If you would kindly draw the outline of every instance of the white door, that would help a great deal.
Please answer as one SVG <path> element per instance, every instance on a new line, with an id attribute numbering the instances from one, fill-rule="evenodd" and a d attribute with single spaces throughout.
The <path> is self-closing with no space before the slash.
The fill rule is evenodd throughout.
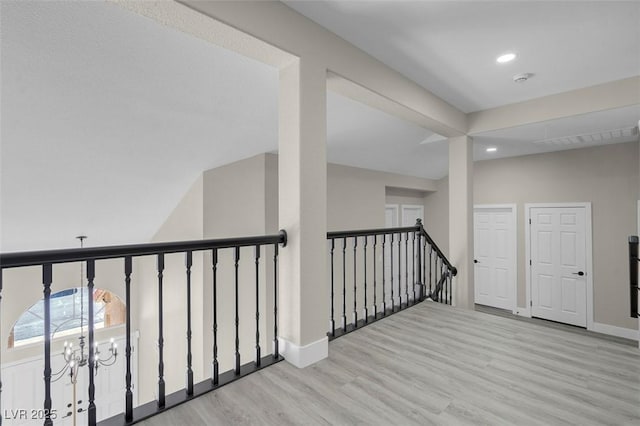
<path id="1" fill-rule="evenodd" d="M 515 226 L 512 208 L 479 208 L 474 210 L 474 255 L 475 303 L 503 309 L 513 310 L 515 306 L 516 274 L 515 261 Z"/>
<path id="2" fill-rule="evenodd" d="M 2 408 L 5 415 L 3 424 L 14 426 L 41 425 L 43 421 L 37 412 L 43 406 L 44 396 L 44 383 L 42 378 L 44 365 L 44 357 L 26 359 L 2 367 L 3 390 L 2 395 Z M 100 367 L 95 378 L 96 393 L 95 398 L 98 422 L 124 411 L 125 369 L 124 336 L 115 340 L 121 349 L 114 364 L 107 367 Z M 68 426 L 73 425 L 73 402 L 74 388 L 67 374 L 59 380 L 51 383 L 52 410 L 57 418 L 52 422 L 56 425 Z M 84 366 L 79 374 L 76 386 L 76 424 L 80 426 L 87 424 L 88 386 L 88 367 Z M 60 371 L 64 365 L 62 354 L 56 353 L 51 358 L 53 372 Z M 133 349 L 132 360 L 132 382 L 134 387 L 137 382 L 136 368 L 137 364 L 137 351 Z M 108 343 L 100 345 L 101 354 L 108 354 Z M 134 388 L 134 406 L 137 402 L 137 388 Z M 36 411 L 36 416 L 32 414 L 32 409 Z M 21 409 L 27 411 L 22 414 Z M 132 347 L 138 344 L 133 342 Z M 77 410 L 82 410 L 79 414 Z"/>
<path id="3" fill-rule="evenodd" d="M 586 212 L 584 207 L 537 207 L 530 210 L 531 274 L 531 308 L 532 316 L 579 326 L 586 327 L 586 307 L 587 303 L 586 290 Z"/>
<path id="4" fill-rule="evenodd" d="M 401 222 L 400 226 L 407 227 L 416 225 L 417 218 L 424 221 L 424 207 L 420 205 L 401 205 Z"/>

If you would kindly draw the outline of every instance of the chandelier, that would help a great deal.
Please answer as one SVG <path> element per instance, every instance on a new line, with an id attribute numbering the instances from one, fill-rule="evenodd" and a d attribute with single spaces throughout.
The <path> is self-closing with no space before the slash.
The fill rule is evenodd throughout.
<path id="1" fill-rule="evenodd" d="M 62 353 L 64 361 L 63 367 L 56 373 L 52 374 L 52 382 L 58 381 L 68 373 L 71 383 L 76 386 L 79 371 L 89 363 L 89 355 L 85 350 L 84 317 L 84 295 L 85 291 L 84 280 L 84 263 L 81 261 L 80 274 L 80 296 L 81 300 L 80 307 L 80 334 L 78 338 L 79 342 L 78 346 L 74 346 L 73 342 L 65 341 Z M 96 341 L 94 348 L 94 375 L 97 375 L 99 366 L 103 366 L 107 367 L 112 365 L 116 362 L 118 354 L 117 349 L 117 345 L 112 337 L 109 344 L 108 353 L 107 358 L 101 359 L 100 354 L 99 345 Z M 83 243 L 87 236 L 78 236 L 77 238 L 80 242 L 80 248 L 83 248 Z M 87 297 L 93 297 L 93 295 L 88 294 Z"/>

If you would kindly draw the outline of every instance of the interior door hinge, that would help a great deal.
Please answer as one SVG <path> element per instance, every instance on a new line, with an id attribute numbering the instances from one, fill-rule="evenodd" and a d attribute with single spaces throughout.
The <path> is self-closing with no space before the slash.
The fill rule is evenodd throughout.
<path id="1" fill-rule="evenodd" d="M 532 220 L 530 218 L 529 220 L 529 224 L 532 224 Z"/>
<path id="2" fill-rule="evenodd" d="M 530 306 L 532 307 L 532 299 L 530 302 Z"/>
<path id="3" fill-rule="evenodd" d="M 532 261 L 531 258 L 529 262 L 530 266 L 532 265 Z"/>

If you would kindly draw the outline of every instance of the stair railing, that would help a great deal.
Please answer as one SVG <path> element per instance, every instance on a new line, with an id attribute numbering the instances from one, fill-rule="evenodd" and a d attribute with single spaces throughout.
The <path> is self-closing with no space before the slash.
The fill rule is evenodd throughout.
<path id="1" fill-rule="evenodd" d="M 423 227 L 422 221 L 418 219 L 415 226 L 331 232 L 327 234 L 329 256 L 330 304 L 330 312 L 328 336 L 333 339 L 425 300 L 448 304 L 452 304 L 452 292 L 453 278 L 458 272 Z"/>

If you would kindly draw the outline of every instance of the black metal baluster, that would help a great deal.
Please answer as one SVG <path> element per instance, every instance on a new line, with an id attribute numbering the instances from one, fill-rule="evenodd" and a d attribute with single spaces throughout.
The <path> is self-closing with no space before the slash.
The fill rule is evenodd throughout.
<path id="1" fill-rule="evenodd" d="M 330 326 L 329 331 L 330 329 L 331 336 L 335 336 L 335 332 L 334 309 L 334 259 L 335 239 L 331 238 L 331 243 L 330 255 L 331 261 L 331 285 L 330 304 L 331 304 L 330 308 L 331 312 L 330 317 Z"/>
<path id="2" fill-rule="evenodd" d="M 346 307 L 346 249 L 347 241 L 346 236 L 343 240 L 342 261 L 343 277 L 342 300 L 342 325 L 343 331 L 347 331 Z"/>
<path id="3" fill-rule="evenodd" d="M 399 310 L 402 310 L 402 293 L 401 284 L 402 272 L 401 268 L 402 264 L 402 248 L 401 244 L 402 240 L 402 234 L 400 231 L 398 234 L 398 288 Z"/>
<path id="4" fill-rule="evenodd" d="M 158 353 L 159 357 L 158 370 L 158 397 L 157 404 L 159 408 L 164 408 L 165 404 L 165 391 L 164 368 L 164 356 L 163 351 L 164 347 L 163 330 L 163 281 L 164 259 L 164 254 L 157 254 L 158 287 L 158 310 L 159 314 L 158 331 Z"/>
<path id="5" fill-rule="evenodd" d="M 51 365 L 51 323 L 50 302 L 52 278 L 52 264 L 42 264 L 43 271 L 44 317 L 44 379 L 45 389 L 44 412 L 45 417 L 44 422 L 44 426 L 52 426 L 53 424 L 51 417 L 52 400 L 51 399 L 51 378 L 52 374 Z"/>
<path id="6" fill-rule="evenodd" d="M 239 269 L 240 251 L 240 247 L 235 247 L 234 253 L 235 283 L 235 374 L 238 375 L 240 374 L 241 359 L 239 349 Z"/>
<path id="7" fill-rule="evenodd" d="M 125 285 L 126 315 L 125 313 L 126 321 L 126 332 L 125 354 L 126 368 L 125 379 L 126 383 L 125 400 L 125 421 L 130 423 L 133 419 L 133 399 L 132 386 L 131 357 L 132 350 L 131 347 L 131 298 L 130 289 L 132 269 L 132 256 L 128 256 L 124 258 Z"/>
<path id="8" fill-rule="evenodd" d="M 442 303 L 444 291 L 444 281 L 442 281 L 443 275 L 443 264 L 442 259 L 438 254 L 438 260 L 440 261 L 439 274 L 438 281 L 441 285 L 438 292 L 438 302 Z"/>
<path id="9" fill-rule="evenodd" d="M 393 259 L 394 237 L 394 233 L 391 233 L 390 236 L 390 283 L 391 311 L 392 314 L 395 310 L 394 287 Z"/>
<path id="10" fill-rule="evenodd" d="M 374 320 L 377 319 L 377 278 L 376 280 L 377 274 L 376 266 L 377 262 L 376 257 L 377 235 L 374 235 L 373 252 L 373 316 Z M 0 290 L 1 292 L 1 287 Z"/>
<path id="11" fill-rule="evenodd" d="M 193 381 L 192 358 L 192 338 L 191 315 L 191 269 L 193 261 L 192 251 L 187 251 L 185 254 L 186 278 L 187 282 L 187 354 L 186 388 L 186 395 L 193 395 Z"/>
<path id="12" fill-rule="evenodd" d="M 433 248 L 431 244 L 428 246 L 430 247 L 429 260 L 429 295 L 431 298 L 432 293 L 432 289 L 433 269 Z"/>
<path id="13" fill-rule="evenodd" d="M 0 268 L 0 325 L 2 322 L 2 293 L 3 285 L 2 283 L 3 269 Z M 0 426 L 2 425 L 2 420 L 4 416 L 4 412 L 2 410 L 2 387 L 1 372 L 1 368 L 0 370 Z M 1 326 L 0 329 L 0 342 L 2 342 Z M 1 359 L 1 353 L 2 351 L 0 349 L 0 365 L 2 364 Z"/>
<path id="14" fill-rule="evenodd" d="M 420 239 L 422 242 L 422 300 L 427 296 L 427 239 L 422 236 L 422 232 L 420 232 Z"/>
<path id="15" fill-rule="evenodd" d="M 357 328 L 357 323 L 358 319 L 357 312 L 357 254 L 356 256 L 358 239 L 356 235 L 354 238 L 353 253 L 353 281 L 354 279 L 353 286 L 353 320 L 354 328 Z"/>
<path id="16" fill-rule="evenodd" d="M 448 271 L 448 304 L 451 305 L 452 299 L 452 272 L 450 268 Z"/>
<path id="17" fill-rule="evenodd" d="M 88 407 L 88 422 L 89 426 L 95 426 L 97 421 L 95 401 L 95 387 L 94 378 L 95 362 L 94 313 L 94 300 L 93 296 L 94 290 L 95 268 L 95 260 L 87 260 L 86 267 L 87 280 L 88 312 L 88 330 L 89 350 L 88 373 L 89 377 L 88 398 L 89 398 Z"/>
<path id="18" fill-rule="evenodd" d="M 386 290 L 385 288 L 386 284 L 385 280 L 386 270 L 385 260 L 386 256 L 385 248 L 386 244 L 386 234 L 382 234 L 382 249 L 383 253 L 382 266 L 383 271 L 382 278 L 382 315 L 386 317 Z"/>
<path id="19" fill-rule="evenodd" d="M 261 352 L 260 343 L 259 320 L 260 317 L 259 312 L 259 269 L 260 249 L 260 245 L 255 245 L 255 269 L 256 291 L 256 344 L 255 348 L 256 352 L 256 357 L 255 362 L 257 367 L 261 366 Z"/>
<path id="20" fill-rule="evenodd" d="M 408 248 L 409 232 L 406 232 L 405 239 L 405 295 L 406 305 L 408 308 L 409 304 L 409 282 L 408 277 L 409 279 L 408 262 L 408 253 L 409 255 Z"/>
<path id="21" fill-rule="evenodd" d="M 274 331 L 273 354 L 273 358 L 277 360 L 279 356 L 278 337 L 278 295 L 277 291 L 278 285 L 278 245 L 277 242 L 274 246 L 274 255 L 273 259 L 274 263 Z"/>
<path id="22" fill-rule="evenodd" d="M 414 230 L 413 234 L 412 245 L 412 286 L 413 302 L 415 305 L 416 301 L 416 295 L 415 291 L 416 283 L 416 258 L 415 254 L 416 242 L 416 233 Z M 418 260 L 418 276 L 419 274 L 419 258 Z M 418 242 L 419 244 L 419 240 L 418 238 Z"/>
<path id="23" fill-rule="evenodd" d="M 212 382 L 214 386 L 219 385 L 219 372 L 218 351 L 217 336 L 218 338 L 217 309 L 217 275 L 218 253 L 218 249 L 214 248 L 212 251 L 212 270 L 213 278 L 212 276 L 213 284 L 213 325 L 212 329 L 213 333 L 213 351 L 212 374 Z"/>
<path id="24" fill-rule="evenodd" d="M 367 252 L 368 238 L 365 234 L 364 239 L 363 253 L 364 263 L 364 276 L 364 306 L 363 310 L 364 320 L 365 324 L 368 323 L 368 319 L 367 298 L 367 258 L 366 256 Z"/>

